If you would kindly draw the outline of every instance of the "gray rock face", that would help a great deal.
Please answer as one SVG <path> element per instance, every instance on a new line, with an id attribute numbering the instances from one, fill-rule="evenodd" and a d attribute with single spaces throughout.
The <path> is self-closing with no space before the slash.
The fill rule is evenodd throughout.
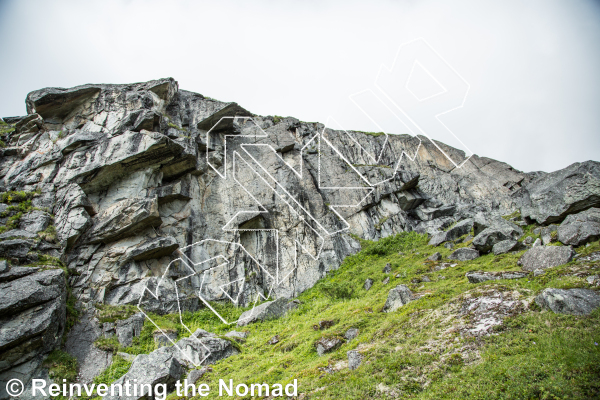
<path id="1" fill-rule="evenodd" d="M 59 346 L 65 325 L 66 289 L 64 273 L 61 269 L 53 269 L 42 271 L 36 268 L 20 267 L 13 267 L 3 273 L 4 279 L 0 285 L 0 372 L 3 378 L 18 378 L 26 381 L 38 373 L 43 357 Z"/>
<path id="2" fill-rule="evenodd" d="M 354 370 L 358 368 L 360 365 L 362 361 L 362 355 L 357 351 L 352 350 L 347 352 L 348 362 L 348 366 L 350 370 Z"/>
<path id="3" fill-rule="evenodd" d="M 254 308 L 243 313 L 238 320 L 237 326 L 242 326 L 261 321 L 278 318 L 284 315 L 286 311 L 287 300 L 283 298 L 266 302 Z"/>
<path id="4" fill-rule="evenodd" d="M 391 264 L 389 263 L 387 263 L 383 269 L 382 272 L 386 274 L 390 273 L 391 271 Z"/>
<path id="5" fill-rule="evenodd" d="M 145 317 L 143 313 L 137 313 L 132 316 L 124 320 L 118 320 L 115 327 L 116 335 L 119 342 L 122 346 L 127 347 L 132 344 L 133 337 L 136 337 L 140 335 L 142 330 Z"/>
<path id="6" fill-rule="evenodd" d="M 158 201 L 156 198 L 146 199 L 138 199 L 134 198 L 120 201 L 105 210 L 96 217 L 96 222 L 89 233 L 87 238 L 87 242 L 92 243 L 102 242 L 107 243 L 129 235 L 133 232 L 154 226 L 160 225 L 162 221 L 158 209 Z"/>
<path id="7" fill-rule="evenodd" d="M 374 282 L 373 279 L 369 278 L 367 278 L 364 283 L 363 288 L 367 291 L 371 288 Z"/>
<path id="8" fill-rule="evenodd" d="M 413 295 L 409 288 L 405 285 L 399 285 L 389 291 L 387 299 L 383 309 L 384 312 L 392 312 L 396 310 L 402 306 L 413 300 Z"/>
<path id="9" fill-rule="evenodd" d="M 442 257 L 440 253 L 438 252 L 435 253 L 431 255 L 431 256 L 427 258 L 427 260 L 432 261 L 440 261 Z"/>
<path id="10" fill-rule="evenodd" d="M 225 336 L 233 339 L 240 343 L 243 343 L 249 335 L 249 332 L 243 332 L 231 331 L 227 333 L 226 332 Z"/>
<path id="11" fill-rule="evenodd" d="M 65 349 L 68 353 L 77 358 L 78 364 L 78 381 L 85 383 L 90 383 L 97 376 L 110 366 L 112 361 L 112 353 L 101 350 L 94 346 L 94 341 L 98 339 L 103 333 L 99 323 L 92 315 L 84 314 L 70 330 L 65 345 Z"/>
<path id="12" fill-rule="evenodd" d="M 52 219 L 50 215 L 45 212 L 38 210 L 34 210 L 22 216 L 20 220 L 20 228 L 24 230 L 32 233 L 36 233 L 42 231 L 46 229 L 50 223 Z"/>
<path id="13" fill-rule="evenodd" d="M 479 253 L 477 250 L 468 248 L 459 248 L 448 256 L 448 259 L 452 260 L 465 261 L 472 260 L 479 257 Z"/>
<path id="14" fill-rule="evenodd" d="M 576 246 L 582 245 L 600 238 L 600 208 L 592 208 L 573 215 L 568 215 L 558 228 L 558 240 L 564 244 Z"/>
<path id="15" fill-rule="evenodd" d="M 13 258 L 17 259 L 22 262 L 27 262 L 29 258 L 28 259 L 28 254 L 34 244 L 33 240 L 17 239 L 13 239 L 7 240 L 0 241 L 0 257 Z"/>
<path id="16" fill-rule="evenodd" d="M 586 289 L 570 289 L 566 290 L 562 289 L 547 288 L 535 298 L 536 303 L 541 307 L 552 311 L 558 313 L 576 315 L 587 315 L 600 306 L 600 294 L 592 290 Z"/>
<path id="17" fill-rule="evenodd" d="M 521 203 L 521 215 L 536 221 L 541 224 L 547 224 L 562 221 L 567 215 L 576 213 L 592 207 L 600 207 L 600 163 L 595 161 L 588 161 L 580 163 L 575 163 L 564 169 L 547 174 L 536 179 L 515 195 Z"/>
<path id="18" fill-rule="evenodd" d="M 562 265 L 567 263 L 572 260 L 574 255 L 576 254 L 570 246 L 536 246 L 524 253 L 519 260 L 517 264 L 521 266 L 524 270 L 531 271 L 538 269 L 545 269 Z"/>

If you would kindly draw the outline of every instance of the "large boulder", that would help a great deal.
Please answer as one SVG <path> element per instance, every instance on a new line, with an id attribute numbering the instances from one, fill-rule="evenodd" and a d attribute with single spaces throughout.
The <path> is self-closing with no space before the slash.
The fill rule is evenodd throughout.
<path id="1" fill-rule="evenodd" d="M 591 208 L 576 214 L 567 216 L 558 228 L 558 240 L 564 244 L 578 246 L 596 240 L 600 237 L 600 208 Z"/>
<path id="2" fill-rule="evenodd" d="M 383 308 L 383 312 L 392 312 L 396 310 L 402 306 L 413 300 L 414 296 L 410 289 L 405 285 L 398 285 L 398 286 L 390 290 L 385 304 Z"/>
<path id="3" fill-rule="evenodd" d="M 547 224 L 555 222 L 560 222 L 570 214 L 574 214 L 592 207 L 600 207 L 600 162 L 592 161 L 587 161 L 580 163 L 575 163 L 561 170 L 546 174 L 534 180 L 525 187 L 520 194 L 519 200 L 522 202 L 521 215 L 535 221 L 540 224 Z"/>
<path id="4" fill-rule="evenodd" d="M 507 253 L 511 251 L 516 251 L 521 249 L 521 247 L 526 247 L 516 240 L 509 239 L 507 240 L 501 241 L 493 245 L 492 251 L 494 255 L 498 255 Z"/>
<path id="5" fill-rule="evenodd" d="M 288 300 L 284 298 L 280 298 L 273 301 L 268 301 L 245 312 L 239 317 L 237 324 L 239 326 L 243 326 L 260 321 L 264 321 L 281 317 L 286 313 L 286 307 Z"/>
<path id="6" fill-rule="evenodd" d="M 465 274 L 465 275 L 470 283 L 479 283 L 491 280 L 506 279 L 520 279 L 525 277 L 529 274 L 526 272 L 517 271 L 503 272 L 492 272 L 476 271 L 472 271 Z"/>
<path id="7" fill-rule="evenodd" d="M 483 253 L 486 253 L 493 249 L 493 246 L 497 243 L 507 240 L 518 240 L 523 234 L 523 230 L 518 226 L 501 218 L 491 220 L 488 227 L 484 229 L 476 235 L 472 242 L 476 249 Z"/>
<path id="8" fill-rule="evenodd" d="M 522 255 L 517 264 L 521 266 L 524 270 L 531 271 L 538 269 L 544 270 L 545 269 L 562 265 L 571 261 L 576 253 L 573 250 L 570 246 L 535 246 Z"/>
<path id="9" fill-rule="evenodd" d="M 172 390 L 177 380 L 179 380 L 185 370 L 184 366 L 174 354 L 173 350 L 169 347 L 163 347 L 149 354 L 141 354 L 136 357 L 127 373 L 113 383 L 122 386 L 127 382 L 138 385 L 149 385 L 153 389 L 158 385 L 165 385 L 168 391 Z M 148 398 L 155 398 L 155 396 L 147 396 L 149 393 L 139 394 L 132 396 L 125 396 L 124 392 L 122 396 L 105 396 L 104 399 L 111 400 L 127 399 L 128 400 L 136 400 Z"/>
<path id="10" fill-rule="evenodd" d="M 547 288 L 535 298 L 536 303 L 541 307 L 552 311 L 556 313 L 576 315 L 587 315 L 600 306 L 600 294 L 592 290 L 586 289 L 563 289 Z"/>
<path id="11" fill-rule="evenodd" d="M 480 255 L 478 251 L 477 250 L 465 247 L 466 248 L 460 248 L 456 250 L 448 256 L 448 259 L 453 260 L 461 261 L 465 261 L 472 260 L 479 257 Z"/>
<path id="12" fill-rule="evenodd" d="M 473 228 L 474 222 L 472 219 L 465 219 L 454 226 L 445 232 L 441 232 L 434 234 L 430 241 L 428 245 L 437 246 L 446 241 L 453 241 L 464 235 L 468 234 L 471 230 Z"/>

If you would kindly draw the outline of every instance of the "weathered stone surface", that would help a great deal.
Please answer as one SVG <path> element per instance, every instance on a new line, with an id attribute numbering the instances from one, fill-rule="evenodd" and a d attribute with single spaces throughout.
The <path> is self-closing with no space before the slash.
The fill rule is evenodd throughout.
<path id="1" fill-rule="evenodd" d="M 32 240 L 16 239 L 9 240 L 0 241 L 0 257 L 11 258 L 15 258 L 21 260 L 27 260 L 28 254 L 34 243 Z"/>
<path id="2" fill-rule="evenodd" d="M 282 297 L 276 300 L 266 302 L 254 308 L 243 313 L 238 320 L 237 326 L 244 326 L 253 323 L 281 317 L 285 314 L 285 306 L 288 301 Z"/>
<path id="3" fill-rule="evenodd" d="M 34 239 L 38 237 L 36 234 L 29 231 L 24 230 L 20 229 L 12 229 L 10 230 L 5 232 L 1 234 L 0 235 L 0 240 L 4 240 L 10 238 L 17 238 Z"/>
<path id="4" fill-rule="evenodd" d="M 562 243 L 568 245 L 580 246 L 589 242 L 597 240 L 600 238 L 600 208 L 591 208 L 576 214 L 567 216 L 558 228 L 558 240 Z"/>
<path id="5" fill-rule="evenodd" d="M 455 251 L 448 256 L 448 259 L 452 260 L 465 261 L 472 260 L 479 257 L 479 252 L 476 250 L 468 248 L 464 247 L 466 248 L 460 248 Z"/>
<path id="6" fill-rule="evenodd" d="M 372 286 L 374 282 L 373 279 L 369 278 L 367 278 L 364 283 L 363 288 L 368 291 Z"/>
<path id="7" fill-rule="evenodd" d="M 512 272 L 492 272 L 472 271 L 465 274 L 470 283 L 479 283 L 491 280 L 506 279 L 520 279 L 525 277 L 529 274 L 526 272 L 518 272 L 520 271 Z"/>
<path id="8" fill-rule="evenodd" d="M 402 306 L 413 300 L 413 295 L 409 288 L 405 285 L 398 285 L 398 286 L 390 290 L 385 304 L 383 308 L 383 312 L 392 312 L 396 310 Z"/>
<path id="9" fill-rule="evenodd" d="M 438 252 L 435 253 L 431 255 L 431 256 L 427 258 L 427 260 L 432 261 L 440 261 L 442 257 L 440 253 Z"/>
<path id="10" fill-rule="evenodd" d="M 358 336 L 360 332 L 359 329 L 355 328 L 350 328 L 345 332 L 344 336 L 347 341 L 350 341 L 354 339 Z"/>
<path id="11" fill-rule="evenodd" d="M 545 269 L 565 264 L 572 260 L 574 255 L 576 254 L 570 246 L 543 246 L 536 246 L 526 252 L 519 260 L 517 264 L 521 266 L 524 270 L 531 271 L 538 269 Z"/>
<path id="12" fill-rule="evenodd" d="M 493 246 L 492 251 L 494 255 L 498 255 L 507 253 L 511 251 L 516 251 L 521 249 L 520 243 L 519 242 L 515 240 L 509 239 L 510 240 L 506 240 L 498 242 Z"/>
<path id="13" fill-rule="evenodd" d="M 118 320 L 115 327 L 116 335 L 119 342 L 122 346 L 127 347 L 132 344 L 133 337 L 140 336 L 141 332 L 145 318 L 144 314 L 140 312 L 124 320 Z"/>
<path id="14" fill-rule="evenodd" d="M 134 198 L 120 201 L 96 216 L 94 224 L 86 238 L 88 243 L 109 242 L 125 237 L 129 236 L 148 227 L 161 225 L 162 221 L 158 209 L 158 202 L 156 198 L 144 199 Z"/>
<path id="15" fill-rule="evenodd" d="M 141 384 L 148 384 L 154 387 L 158 384 L 165 384 L 169 390 L 172 390 L 176 381 L 181 377 L 184 372 L 184 365 L 177 359 L 170 347 L 163 347 L 151 353 L 138 355 L 134 360 L 128 372 L 113 383 L 124 386 L 126 382 Z M 122 396 L 105 396 L 104 399 L 116 400 L 120 399 L 135 400 L 146 398 L 147 393 L 134 396 L 126 396 L 124 392 Z"/>
<path id="16" fill-rule="evenodd" d="M 67 297 L 64 273 L 61 269 L 41 271 L 33 269 L 34 273 L 22 276 L 0 283 L 0 372 L 8 370 L 8 374 L 14 372 L 27 379 L 31 378 L 36 372 L 40 364 L 35 362 L 61 344 L 61 338 L 65 325 L 65 306 Z M 14 270 L 19 272 L 19 267 L 12 267 L 5 275 Z"/>
<path id="17" fill-rule="evenodd" d="M 429 245 L 437 246 L 446 241 L 453 241 L 464 235 L 468 234 L 474 226 L 474 219 L 465 219 L 446 231 L 437 233 L 430 239 Z"/>
<path id="18" fill-rule="evenodd" d="M 362 356 L 358 351 L 352 350 L 347 352 L 348 362 L 348 366 L 350 370 L 354 370 L 358 368 L 360 365 L 362 361 Z"/>
<path id="19" fill-rule="evenodd" d="M 554 224 L 550 225 L 542 228 L 540 233 L 542 242 L 543 245 L 547 245 L 557 241 L 558 237 L 557 230 L 558 226 Z"/>
<path id="20" fill-rule="evenodd" d="M 36 233 L 45 230 L 51 222 L 52 220 L 51 216 L 47 213 L 39 210 L 35 210 L 23 215 L 20 220 L 20 228 L 24 230 L 32 233 Z"/>
<path id="21" fill-rule="evenodd" d="M 389 263 L 387 263 L 383 269 L 382 272 L 386 274 L 391 272 L 391 264 Z"/>
<path id="22" fill-rule="evenodd" d="M 535 298 L 536 303 L 541 307 L 552 311 L 558 313 L 576 315 L 587 315 L 600 306 L 600 294 L 592 290 L 586 289 L 561 289 L 547 288 Z"/>
<path id="23" fill-rule="evenodd" d="M 57 298 L 61 296 L 65 289 L 65 283 L 64 272 L 59 269 L 51 269 L 24 276 L 17 280 L 0 283 L 0 316 L 6 315 L 10 315 Z"/>
<path id="24" fill-rule="evenodd" d="M 493 249 L 493 246 L 497 243 L 506 240 L 518 240 L 523 234 L 523 230 L 519 227 L 511 222 L 505 220 L 501 218 L 498 218 L 491 221 L 488 227 L 477 234 L 473 240 L 473 244 L 477 250 L 483 253 L 486 253 Z"/>
<path id="25" fill-rule="evenodd" d="M 96 318 L 89 314 L 84 314 L 69 331 L 65 345 L 65 351 L 77 358 L 78 366 L 78 381 L 84 383 L 91 383 L 93 379 L 111 365 L 112 359 L 112 353 L 98 349 L 94 343 L 103 333 L 99 323 Z"/>
<path id="26" fill-rule="evenodd" d="M 322 356 L 329 352 L 333 351 L 340 347 L 343 343 L 342 339 L 335 337 L 325 337 L 318 340 L 316 344 L 316 349 L 319 356 Z"/>
<path id="27" fill-rule="evenodd" d="M 549 173 L 533 181 L 522 190 L 518 198 L 522 202 L 521 215 L 536 221 L 541 224 L 547 224 L 555 222 L 561 222 L 568 214 L 574 214 L 592 207 L 600 207 L 600 163 L 595 161 L 588 161 L 580 163 L 575 163 L 564 169 Z"/>

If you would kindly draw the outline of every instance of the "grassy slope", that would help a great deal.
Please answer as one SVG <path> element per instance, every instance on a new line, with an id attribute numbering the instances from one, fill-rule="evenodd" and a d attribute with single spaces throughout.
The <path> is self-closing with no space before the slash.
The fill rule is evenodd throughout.
<path id="1" fill-rule="evenodd" d="M 300 391 L 312 399 L 412 398 L 423 399 L 515 399 L 594 398 L 600 396 L 600 347 L 594 342 L 600 342 L 599 310 L 588 317 L 576 317 L 541 311 L 534 304 L 523 314 L 508 318 L 494 335 L 477 339 L 463 336 L 454 327 L 461 320 L 458 312 L 464 292 L 475 293 L 488 289 L 516 290 L 529 299 L 546 287 L 588 287 L 585 278 L 572 276 L 571 264 L 550 270 L 545 276 L 470 284 L 464 276 L 468 270 L 520 270 L 516 263 L 521 254 L 488 255 L 433 273 L 434 264 L 424 260 L 437 250 L 446 257 L 451 251 L 442 247 L 434 248 L 427 246 L 425 236 L 409 233 L 375 242 L 363 242 L 363 251 L 347 258 L 339 269 L 298 298 L 303 302 L 300 308 L 280 319 L 245 327 L 250 333 L 247 342 L 241 345 L 242 353 L 213 365 L 213 370 L 196 383 L 208 382 L 212 389 L 210 398 L 218 398 L 218 379 L 233 379 L 235 383 L 288 383 L 297 377 Z M 413 291 L 425 295 L 392 313 L 380 313 L 390 288 L 406 283 Z M 359 337 L 320 358 L 313 345 L 321 336 L 342 336 L 350 326 L 361 329 Z M 220 334 L 236 328 L 222 324 L 210 311 L 184 315 L 184 321 L 192 331 L 201 328 Z M 153 350 L 152 325 L 147 322 L 142 334 L 126 352 L 145 353 Z M 116 362 L 95 381 L 109 383 L 127 371 L 129 363 L 116 356 Z M 354 372 L 345 367 L 346 351 L 358 349 L 364 357 L 362 365 Z M 175 314 L 156 318 L 161 326 L 184 333 Z M 334 319 L 336 324 L 322 332 L 311 328 L 322 319 Z M 220 311 L 234 318 L 245 310 L 219 305 Z M 376 281 L 368 292 L 361 287 L 368 276 Z M 579 250 L 585 253 L 600 250 L 597 242 Z M 432 282 L 413 284 L 412 279 L 428 275 Z M 281 341 L 274 346 L 266 343 L 273 335 L 279 335 Z M 386 276 L 381 270 L 387 262 L 392 264 L 392 273 Z M 381 284 L 385 276 L 392 277 L 388 285 Z M 324 372 L 326 366 L 337 371 L 332 374 Z"/>

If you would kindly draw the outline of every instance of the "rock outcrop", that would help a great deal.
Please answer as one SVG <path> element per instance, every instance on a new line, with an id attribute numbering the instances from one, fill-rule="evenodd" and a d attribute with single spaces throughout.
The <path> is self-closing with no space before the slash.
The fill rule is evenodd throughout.
<path id="1" fill-rule="evenodd" d="M 526 174 L 498 161 L 475 155 L 467 159 L 461 151 L 422 136 L 369 134 L 330 129 L 322 124 L 255 115 L 237 104 L 222 102 L 183 90 L 173 78 L 125 85 L 85 85 L 72 88 L 46 88 L 27 94 L 27 116 L 4 119 L 15 128 L 0 134 L 7 147 L 0 148 L 0 224 L 0 258 L 9 260 L 0 272 L 0 284 L 9 289 L 16 285 L 22 290 L 0 292 L 3 318 L 0 374 L 30 375 L 39 372 L 39 360 L 59 344 L 64 324 L 66 289 L 62 270 L 20 267 L 52 257 L 69 271 L 67 283 L 92 332 L 74 353 L 79 358 L 92 354 L 104 366 L 108 354 L 94 352 L 89 345 L 102 331 L 93 315 L 96 304 L 139 305 L 144 311 L 162 314 L 197 310 L 210 302 L 227 302 L 247 306 L 268 298 L 275 298 L 243 314 L 239 325 L 279 317 L 299 305 L 291 300 L 341 265 L 343 259 L 361 249 L 359 238 L 375 240 L 407 230 L 430 234 L 432 245 L 454 246 L 462 236 L 473 234 L 473 249 L 459 248 L 452 257 L 463 261 L 491 251 L 499 255 L 520 248 L 523 220 L 506 221 L 500 217 L 520 209 L 523 219 L 545 224 L 564 221 L 557 234 L 575 246 L 595 237 L 593 218 L 584 224 L 567 216 L 600 206 L 599 163 L 587 161 L 550 174 Z M 185 364 L 164 347 L 150 358 L 139 356 L 129 374 L 144 381 L 171 384 Z M 544 268 L 571 258 L 562 254 L 568 248 L 535 247 L 522 258 L 525 270 Z M 391 289 L 384 311 L 391 312 L 414 298 L 407 286 Z M 116 326 L 120 342 L 126 346 L 141 327 L 139 318 Z M 213 337 L 207 340 L 216 356 L 230 354 L 229 341 Z M 16 193 L 28 193 L 28 212 L 18 216 L 21 201 L 11 200 Z M 82 371 L 82 380 L 90 381 L 99 371 L 88 364 Z M 163 363 L 148 376 L 145 364 Z M 561 252 L 548 262 L 542 252 Z M 375 280 L 369 278 L 363 287 L 368 291 Z M 464 164 L 458 169 L 448 156 Z M 14 333 L 23 327 L 30 334 Z M 439 253 L 430 262 L 440 261 Z"/>

